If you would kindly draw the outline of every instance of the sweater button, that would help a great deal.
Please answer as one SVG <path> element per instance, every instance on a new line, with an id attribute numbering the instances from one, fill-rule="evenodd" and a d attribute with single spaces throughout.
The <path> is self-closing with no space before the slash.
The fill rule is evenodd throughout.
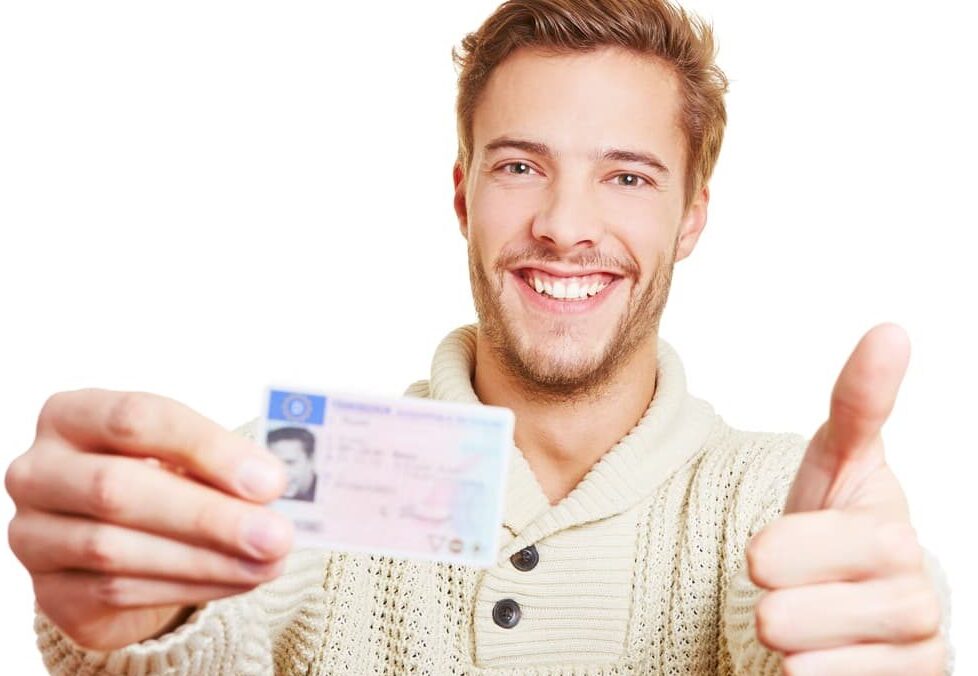
<path id="1" fill-rule="evenodd" d="M 512 599 L 504 599 L 497 602 L 493 607 L 492 616 L 495 624 L 502 628 L 510 629 L 516 626 L 519 622 L 521 618 L 521 609 L 518 603 Z"/>
<path id="2" fill-rule="evenodd" d="M 534 569 L 539 561 L 539 555 L 537 550 L 533 544 L 513 554 L 510 558 L 512 565 L 517 569 L 525 572 Z"/>

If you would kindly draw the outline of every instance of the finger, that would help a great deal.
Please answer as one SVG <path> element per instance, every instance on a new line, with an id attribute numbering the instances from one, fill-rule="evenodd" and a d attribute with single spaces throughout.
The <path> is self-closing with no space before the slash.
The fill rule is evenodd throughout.
<path id="1" fill-rule="evenodd" d="M 940 676 L 945 673 L 945 665 L 947 661 L 947 644 L 940 636 L 923 641 L 900 645 L 875 643 L 849 646 L 833 649 L 798 653 L 785 656 L 782 662 L 783 672 L 798 676 L 891 676 L 895 674 L 912 674 L 922 676 Z"/>
<path id="2" fill-rule="evenodd" d="M 254 585 L 240 586 L 148 579 L 80 571 L 63 571 L 34 576 L 34 587 L 38 602 L 43 607 L 69 606 L 74 605 L 89 612 L 94 608 L 114 611 L 147 607 L 192 605 L 249 591 Z"/>
<path id="3" fill-rule="evenodd" d="M 144 578 L 165 579 L 235 586 L 256 585 L 276 577 L 284 567 L 284 559 L 267 562 L 229 556 L 212 550 L 192 546 L 155 535 L 78 517 L 32 511 L 19 512 L 9 525 L 10 548 L 32 574 L 56 572 L 60 570 L 73 569 Z"/>
<path id="4" fill-rule="evenodd" d="M 923 568 L 923 551 L 918 542 L 915 531 L 909 522 L 897 521 L 883 523 L 868 514 L 830 509 L 785 515 L 773 521 L 754 536 L 748 544 L 746 554 L 749 576 L 756 585 L 769 589 L 842 581 L 856 581 L 918 571 Z"/>
<path id="5" fill-rule="evenodd" d="M 272 510 L 231 496 L 138 459 L 65 450 L 49 449 L 46 462 L 40 463 L 19 481 L 14 499 L 39 511 L 51 511 L 90 517 L 113 524 L 147 532 L 236 555 L 267 561 L 285 556 L 291 546 L 293 530 L 290 520 Z"/>
<path id="6" fill-rule="evenodd" d="M 158 458 L 226 491 L 246 498 L 264 502 L 278 497 L 285 488 L 285 474 L 281 462 L 265 448 L 229 431 L 177 401 L 149 393 L 88 389 L 56 394 L 47 401 L 38 419 L 38 436 L 56 434 L 87 450 Z"/>
<path id="7" fill-rule="evenodd" d="M 831 583 L 784 589 L 766 592 L 755 608 L 757 637 L 762 643 L 773 651 L 792 652 L 828 649 L 861 642 L 907 643 L 927 639 L 939 631 L 940 607 L 932 582 L 923 574 L 878 579 L 854 583 Z"/>
<path id="8" fill-rule="evenodd" d="M 873 447 L 883 425 L 893 409 L 900 385 L 907 369 L 910 355 L 909 337 L 898 324 L 885 323 L 873 327 L 859 342 L 840 373 L 832 392 L 825 450 L 834 454 L 843 462 Z"/>

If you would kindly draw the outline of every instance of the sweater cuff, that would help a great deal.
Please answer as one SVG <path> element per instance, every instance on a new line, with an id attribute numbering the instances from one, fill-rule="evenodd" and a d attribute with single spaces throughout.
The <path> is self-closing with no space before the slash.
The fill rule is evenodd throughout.
<path id="1" fill-rule="evenodd" d="M 129 645 L 113 651 L 96 651 L 79 646 L 67 636 L 40 610 L 36 610 L 34 628 L 38 637 L 37 644 L 46 667 L 53 676 L 191 676 L 197 674 L 264 674 L 250 667 L 258 664 L 229 664 L 228 660 L 233 658 L 232 646 L 246 637 L 255 643 L 260 643 L 261 632 L 246 632 L 248 605 L 241 595 L 207 603 L 191 615 L 185 623 L 173 631 L 160 637 Z M 262 650 L 262 645 L 251 645 L 256 650 Z"/>
<path id="2" fill-rule="evenodd" d="M 780 653 L 770 650 L 758 641 L 756 632 L 755 611 L 756 606 L 764 592 L 750 580 L 746 568 L 741 568 L 729 581 L 724 619 L 726 636 L 735 674 L 739 676 L 773 676 L 781 674 L 782 657 Z"/>

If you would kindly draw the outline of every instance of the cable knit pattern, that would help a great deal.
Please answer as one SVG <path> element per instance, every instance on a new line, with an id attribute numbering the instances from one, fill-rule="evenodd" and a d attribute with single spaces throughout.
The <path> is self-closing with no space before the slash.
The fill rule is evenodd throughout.
<path id="1" fill-rule="evenodd" d="M 385 674 L 575 676 L 659 674 L 764 675 L 780 673 L 781 659 L 756 641 L 753 612 L 761 593 L 746 576 L 744 551 L 749 538 L 781 513 L 789 488 L 808 441 L 800 435 L 740 431 L 728 426 L 709 404 L 689 395 L 679 355 L 660 337 L 654 398 L 641 421 L 594 466 L 567 498 L 551 506 L 518 448 L 512 448 L 498 562 L 488 569 L 357 554 L 308 550 L 292 553 L 285 574 L 247 594 L 206 604 L 182 627 L 167 636 L 106 654 L 80 650 L 40 613 L 36 621 L 40 647 L 51 673 L 60 675 L 176 676 L 189 674 L 312 676 L 343 674 Z M 470 379 L 474 370 L 476 328 L 468 325 L 451 333 L 436 350 L 429 379 L 410 386 L 408 396 L 477 403 Z M 501 599 L 513 599 L 521 609 L 520 621 L 511 628 L 500 628 L 492 618 L 493 607 Z M 516 569 L 509 556 L 531 545 L 540 559 L 531 570 Z M 944 596 L 945 632 L 949 621 L 946 583 L 935 560 L 928 559 Z M 255 439 L 257 420 L 238 431 Z"/>

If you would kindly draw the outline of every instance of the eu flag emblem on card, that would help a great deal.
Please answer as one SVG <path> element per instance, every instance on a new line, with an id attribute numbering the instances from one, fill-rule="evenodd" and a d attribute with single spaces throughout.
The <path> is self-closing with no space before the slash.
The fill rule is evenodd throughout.
<path id="1" fill-rule="evenodd" d="M 303 424 L 322 425 L 325 417 L 326 397 L 312 394 L 274 390 L 270 393 L 267 419 L 278 420 Z"/>

